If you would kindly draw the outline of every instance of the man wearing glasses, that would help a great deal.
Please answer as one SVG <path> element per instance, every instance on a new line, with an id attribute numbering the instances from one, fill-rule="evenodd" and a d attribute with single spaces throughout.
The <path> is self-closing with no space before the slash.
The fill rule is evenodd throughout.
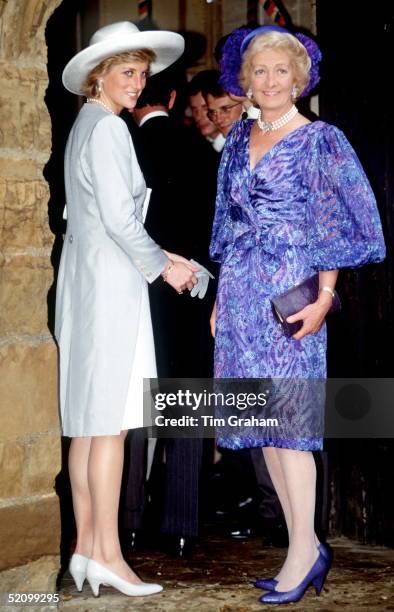
<path id="1" fill-rule="evenodd" d="M 194 76 L 188 85 L 188 97 L 189 105 L 194 123 L 196 128 L 204 139 L 209 142 L 216 153 L 220 154 L 225 144 L 225 139 L 207 115 L 208 108 L 202 92 L 210 88 L 210 82 L 217 83 L 220 74 L 218 70 L 211 69 L 201 71 Z M 214 179 L 215 185 L 215 194 L 216 192 L 216 178 L 217 168 Z"/>
<path id="2" fill-rule="evenodd" d="M 207 103 L 208 108 L 207 113 L 209 119 L 221 133 L 225 137 L 228 135 L 234 122 L 240 119 L 243 110 L 241 101 L 234 101 L 226 91 L 223 90 L 218 80 L 210 83 L 208 87 L 203 91 L 203 95 Z"/>

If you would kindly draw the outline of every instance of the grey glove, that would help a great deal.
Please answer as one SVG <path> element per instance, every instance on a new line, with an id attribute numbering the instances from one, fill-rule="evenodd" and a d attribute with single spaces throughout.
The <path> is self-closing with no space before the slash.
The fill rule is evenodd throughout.
<path id="1" fill-rule="evenodd" d="M 195 260 L 191 259 L 190 261 L 196 265 L 201 269 L 194 273 L 198 280 L 198 282 L 190 291 L 191 297 L 195 297 L 197 294 L 200 299 L 203 299 L 206 293 L 208 286 L 210 278 L 214 280 L 214 276 L 203 266 Z"/>

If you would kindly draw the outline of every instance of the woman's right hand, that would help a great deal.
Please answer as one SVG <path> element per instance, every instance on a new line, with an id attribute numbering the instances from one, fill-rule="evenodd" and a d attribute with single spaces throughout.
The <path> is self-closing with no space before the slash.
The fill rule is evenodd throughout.
<path id="1" fill-rule="evenodd" d="M 216 325 L 216 299 L 215 301 L 211 315 L 210 320 L 210 327 L 212 336 L 215 337 Z"/>
<path id="2" fill-rule="evenodd" d="M 162 274 L 164 281 L 174 288 L 178 293 L 182 293 L 186 289 L 191 290 L 197 284 L 198 280 L 189 265 L 187 265 L 181 261 L 171 261 L 166 267 Z M 194 266 L 195 271 L 197 271 L 199 267 Z"/>

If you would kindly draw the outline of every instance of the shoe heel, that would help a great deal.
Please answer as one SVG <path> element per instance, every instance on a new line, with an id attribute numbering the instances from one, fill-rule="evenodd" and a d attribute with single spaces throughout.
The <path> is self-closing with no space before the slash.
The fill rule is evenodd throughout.
<path id="1" fill-rule="evenodd" d="M 316 577 L 312 582 L 313 586 L 315 587 L 316 595 L 320 595 L 321 592 L 323 587 L 326 576 L 326 572 L 323 572 L 317 576 Z"/>
<path id="2" fill-rule="evenodd" d="M 70 573 L 76 585 L 78 591 L 81 592 L 83 587 L 84 582 L 86 577 L 86 573 L 83 571 L 73 570 L 73 572 L 70 568 Z"/>
<path id="3" fill-rule="evenodd" d="M 88 581 L 95 597 L 99 597 L 99 590 L 101 582 L 100 581 L 98 578 L 88 577 Z"/>

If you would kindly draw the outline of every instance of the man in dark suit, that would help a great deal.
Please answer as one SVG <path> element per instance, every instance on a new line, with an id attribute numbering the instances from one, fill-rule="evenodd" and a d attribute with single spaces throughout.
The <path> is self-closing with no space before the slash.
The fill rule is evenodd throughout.
<path id="1" fill-rule="evenodd" d="M 175 101 L 176 92 L 167 82 L 164 75 L 149 80 L 138 101 L 133 117 L 139 127 L 133 139 L 139 163 L 148 186 L 152 191 L 145 226 L 149 234 L 165 249 L 194 259 L 207 268 L 212 269 L 208 252 L 214 205 L 212 194 L 207 197 L 203 165 L 198 161 L 200 144 L 193 133 L 168 116 Z M 172 295 L 166 283 L 156 282 L 149 287 L 152 320 L 155 342 L 158 378 L 204 378 L 212 376 L 213 341 L 209 331 L 209 318 L 214 298 L 214 288 L 210 286 L 204 299 L 192 298 L 187 291 L 182 295 Z M 202 440 L 194 438 L 170 438 L 157 441 L 156 454 L 160 459 L 165 451 L 165 483 L 163 519 L 161 528 L 172 551 L 183 556 L 198 533 L 198 509 L 199 483 L 202 455 Z M 133 458 L 131 464 L 128 492 L 126 496 L 126 515 L 133 498 Z"/>

